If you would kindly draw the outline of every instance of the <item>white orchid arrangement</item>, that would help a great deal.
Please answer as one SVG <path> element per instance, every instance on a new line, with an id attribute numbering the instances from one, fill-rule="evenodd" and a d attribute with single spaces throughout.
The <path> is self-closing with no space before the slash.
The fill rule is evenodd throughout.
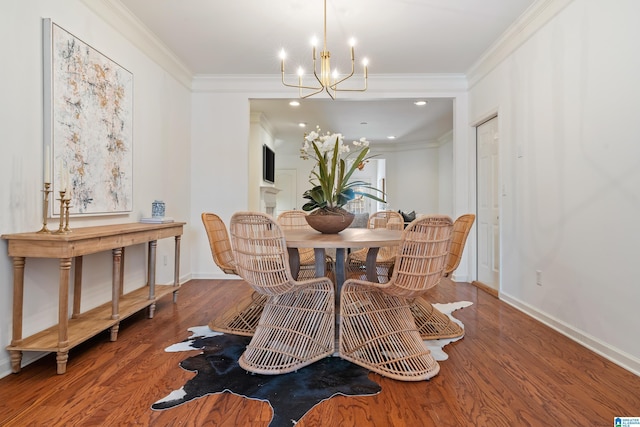
<path id="1" fill-rule="evenodd" d="M 301 150 L 301 158 L 306 160 L 311 159 L 317 162 L 311 172 L 309 181 L 314 187 L 304 192 L 303 197 L 309 201 L 303 205 L 302 209 L 308 212 L 317 208 L 339 209 L 357 196 L 363 196 L 384 203 L 384 199 L 364 190 L 371 190 L 375 193 L 383 193 L 362 180 L 349 181 L 355 170 L 362 167 L 372 156 L 367 157 L 369 153 L 369 142 L 364 138 L 352 142 L 353 150 L 350 145 L 345 144 L 343 135 L 339 133 L 331 133 L 321 134 L 320 128 L 316 126 L 316 130 L 306 135 Z M 347 169 L 348 161 L 353 160 Z"/>

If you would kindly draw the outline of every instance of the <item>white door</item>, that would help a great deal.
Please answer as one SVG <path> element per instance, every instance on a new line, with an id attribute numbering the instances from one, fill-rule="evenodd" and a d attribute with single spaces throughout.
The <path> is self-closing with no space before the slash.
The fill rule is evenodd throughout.
<path id="1" fill-rule="evenodd" d="M 283 211 L 297 209 L 302 209 L 296 206 L 297 194 L 297 169 L 275 169 L 275 186 L 280 190 L 277 194 L 276 199 L 276 203 L 275 218 Z"/>
<path id="2" fill-rule="evenodd" d="M 499 290 L 500 249 L 499 244 L 500 240 L 499 217 L 499 149 L 498 118 L 494 117 L 476 128 L 477 144 L 477 193 L 478 213 L 477 217 L 478 247 L 477 253 L 478 281 L 494 289 Z"/>

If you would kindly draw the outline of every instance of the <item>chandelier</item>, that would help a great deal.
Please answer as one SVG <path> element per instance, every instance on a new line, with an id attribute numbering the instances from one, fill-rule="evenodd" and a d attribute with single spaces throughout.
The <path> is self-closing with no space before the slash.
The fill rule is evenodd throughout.
<path id="1" fill-rule="evenodd" d="M 298 88 L 300 98 L 306 98 L 320 93 L 325 90 L 333 100 L 338 92 L 342 91 L 363 92 L 367 90 L 367 84 L 368 72 L 367 68 L 368 62 L 366 58 L 362 61 L 364 72 L 364 85 L 362 89 L 338 88 L 338 85 L 353 76 L 355 71 L 355 57 L 354 50 L 355 40 L 351 39 L 350 43 L 351 65 L 351 72 L 346 76 L 341 78 L 336 68 L 331 72 L 330 57 L 330 53 L 327 49 L 326 12 L 326 0 L 324 0 L 324 31 L 323 48 L 320 54 L 320 72 L 317 71 L 316 62 L 316 40 L 312 41 L 313 74 L 317 81 L 317 85 L 303 85 L 304 71 L 301 66 L 297 71 L 298 81 L 297 85 L 285 82 L 285 59 L 286 55 L 284 49 L 280 51 L 282 82 L 284 86 Z M 313 92 L 303 94 L 304 90 L 309 90 Z"/>

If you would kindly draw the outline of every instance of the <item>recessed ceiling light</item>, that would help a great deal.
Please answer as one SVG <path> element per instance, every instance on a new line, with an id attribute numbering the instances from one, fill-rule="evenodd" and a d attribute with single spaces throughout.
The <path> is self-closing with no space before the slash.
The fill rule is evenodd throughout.
<path id="1" fill-rule="evenodd" d="M 293 107 L 296 107 L 300 105 L 300 102 L 295 100 L 290 102 L 289 101 L 289 105 Z"/>
<path id="2" fill-rule="evenodd" d="M 413 103 L 417 106 L 423 106 L 427 104 L 427 101 L 423 100 L 418 100 L 420 101 L 416 101 Z"/>
<path id="3" fill-rule="evenodd" d="M 303 122 L 300 122 L 299 124 L 298 122 L 298 126 L 302 128 L 306 127 L 307 123 Z"/>
<path id="4" fill-rule="evenodd" d="M 364 121 L 359 124 L 363 125 L 365 125 L 369 124 L 365 121 Z"/>
<path id="5" fill-rule="evenodd" d="M 396 137 L 393 135 L 389 135 L 391 136 L 387 136 L 387 139 L 392 140 L 394 140 Z"/>

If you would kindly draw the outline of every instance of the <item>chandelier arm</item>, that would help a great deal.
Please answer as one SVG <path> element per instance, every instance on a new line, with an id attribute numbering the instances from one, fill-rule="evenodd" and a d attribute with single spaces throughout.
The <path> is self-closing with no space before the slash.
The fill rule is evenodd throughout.
<path id="1" fill-rule="evenodd" d="M 303 96 L 301 92 L 302 88 L 300 88 L 300 98 L 303 99 L 304 99 L 317 94 L 325 90 L 325 87 L 321 87 L 319 88 L 311 88 L 314 89 L 318 89 L 313 92 Z M 333 96 L 331 97 L 334 99 L 335 99 Z"/>
<path id="2" fill-rule="evenodd" d="M 320 85 L 321 88 L 323 89 L 325 86 L 320 78 L 317 73 L 316 68 L 314 63 L 314 67 L 313 72 L 314 76 Z"/>
<path id="3" fill-rule="evenodd" d="M 359 89 L 351 88 L 344 89 L 338 88 L 333 88 L 334 91 L 339 92 L 363 92 L 367 90 L 367 80 L 365 79 L 364 83 L 365 83 L 364 87 Z"/>
<path id="4" fill-rule="evenodd" d="M 330 86 L 325 86 L 324 89 L 331 98 L 333 100 L 335 100 L 335 89 L 333 95 L 330 91 Z"/>
<path id="5" fill-rule="evenodd" d="M 321 91 L 325 88 L 321 86 L 319 87 L 307 86 L 299 84 L 290 84 L 286 82 L 285 81 L 284 73 L 282 73 L 282 84 L 288 87 L 291 87 L 301 89 L 317 90 Z M 315 92 L 318 93 L 320 92 Z"/>
<path id="6" fill-rule="evenodd" d="M 354 66 L 352 62 L 352 68 L 351 73 L 338 81 L 333 83 L 334 84 L 328 85 L 334 90 L 339 90 L 337 87 L 337 85 L 352 77 L 354 74 Z"/>
<path id="7" fill-rule="evenodd" d="M 283 82 L 283 85 L 289 87 L 301 89 L 318 90 L 317 94 L 318 93 L 324 89 L 324 87 L 315 87 L 302 85 L 294 84 L 290 84 Z"/>

